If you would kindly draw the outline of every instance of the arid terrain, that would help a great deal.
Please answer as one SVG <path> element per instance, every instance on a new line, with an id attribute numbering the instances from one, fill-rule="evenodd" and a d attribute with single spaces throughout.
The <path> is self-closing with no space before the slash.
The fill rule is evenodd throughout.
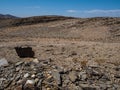
<path id="1" fill-rule="evenodd" d="M 40 16 L 42 17 L 19 18 L 15 18 L 1 19 L 0 22 L 0 90 L 120 90 L 120 18 L 106 17 L 84 18 L 77 18 L 58 16 Z"/>

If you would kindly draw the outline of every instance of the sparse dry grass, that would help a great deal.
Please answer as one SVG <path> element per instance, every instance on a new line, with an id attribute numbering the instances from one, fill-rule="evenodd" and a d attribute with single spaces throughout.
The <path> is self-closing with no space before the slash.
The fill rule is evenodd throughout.
<path id="1" fill-rule="evenodd" d="M 99 65 L 104 64 L 108 61 L 105 59 L 100 58 L 96 58 L 94 61 L 98 63 Z"/>

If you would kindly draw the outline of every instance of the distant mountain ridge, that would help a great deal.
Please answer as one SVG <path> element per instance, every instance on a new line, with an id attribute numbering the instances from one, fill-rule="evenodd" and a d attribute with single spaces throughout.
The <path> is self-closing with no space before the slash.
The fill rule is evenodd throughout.
<path id="1" fill-rule="evenodd" d="M 13 16 L 9 15 L 11 16 L 9 17 L 6 16 L 10 16 L 8 15 L 3 17 L 6 19 L 0 19 L 1 20 L 0 24 L 0 28 L 5 27 L 19 26 L 24 25 L 29 25 L 41 23 L 45 23 L 50 22 L 64 20 L 69 19 L 73 19 L 73 17 L 69 17 L 61 16 L 54 15 L 42 16 L 36 16 L 24 18 L 17 18 Z"/>
<path id="2" fill-rule="evenodd" d="M 0 14 L 0 19 L 11 19 L 18 18 L 18 17 L 8 14 L 3 15 L 5 14 Z"/>

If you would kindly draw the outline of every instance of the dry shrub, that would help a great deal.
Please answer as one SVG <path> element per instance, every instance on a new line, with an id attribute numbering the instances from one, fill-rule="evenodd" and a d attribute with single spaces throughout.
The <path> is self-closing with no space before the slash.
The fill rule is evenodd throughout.
<path id="1" fill-rule="evenodd" d="M 87 66 L 88 60 L 83 60 L 79 63 L 81 63 L 81 67 L 83 68 Z"/>

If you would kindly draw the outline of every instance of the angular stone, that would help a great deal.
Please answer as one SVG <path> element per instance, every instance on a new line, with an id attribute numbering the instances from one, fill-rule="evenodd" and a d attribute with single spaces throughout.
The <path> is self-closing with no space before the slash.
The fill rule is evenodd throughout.
<path id="1" fill-rule="evenodd" d="M 87 84 L 80 84 L 80 86 L 82 89 L 83 90 L 99 90 L 99 87 L 95 86 L 97 87 L 93 86 L 91 86 Z"/>
<path id="2" fill-rule="evenodd" d="M 30 76 L 33 78 L 35 78 L 37 76 L 34 74 Z"/>
<path id="3" fill-rule="evenodd" d="M 41 87 L 41 85 L 43 80 L 42 79 L 38 81 L 37 87 Z"/>
<path id="4" fill-rule="evenodd" d="M 28 80 L 27 79 L 26 84 L 29 84 L 34 85 L 35 83 L 35 81 L 33 80 Z"/>
<path id="5" fill-rule="evenodd" d="M 84 90 L 80 87 L 75 85 L 76 84 L 71 84 L 73 85 L 70 85 L 69 90 Z"/>
<path id="6" fill-rule="evenodd" d="M 37 78 L 35 78 L 35 83 L 38 83 L 39 79 Z"/>
<path id="7" fill-rule="evenodd" d="M 18 62 L 14 65 L 18 66 L 24 63 L 25 62 L 22 61 Z"/>
<path id="8" fill-rule="evenodd" d="M 8 66 L 9 65 L 7 60 L 5 58 L 1 58 L 3 59 L 0 59 L 0 67 L 3 66 Z"/>
<path id="9" fill-rule="evenodd" d="M 4 90 L 4 85 L 3 81 L 7 81 L 6 80 L 5 78 L 0 78 L 0 90 Z"/>
<path id="10" fill-rule="evenodd" d="M 100 88 L 103 90 L 107 90 L 107 85 L 105 84 L 99 84 Z"/>
<path id="11" fill-rule="evenodd" d="M 22 77 L 19 75 L 17 75 L 15 79 L 15 81 L 20 81 L 18 80 Z"/>
<path id="12" fill-rule="evenodd" d="M 58 71 L 57 70 L 53 70 L 55 71 L 52 71 L 52 75 L 58 85 L 62 84 L 61 83 L 61 77 Z"/>
<path id="13" fill-rule="evenodd" d="M 23 90 L 35 90 L 35 86 L 32 84 L 27 84 L 25 85 Z"/>
<path id="14" fill-rule="evenodd" d="M 62 67 L 55 66 L 54 70 L 55 69 L 57 69 L 60 73 L 64 73 L 64 68 Z"/>
<path id="15" fill-rule="evenodd" d="M 75 82 L 77 78 L 76 72 L 75 71 L 71 71 L 70 73 L 69 71 L 69 77 L 72 82 Z"/>
<path id="16" fill-rule="evenodd" d="M 28 78 L 30 75 L 31 74 L 27 73 L 24 75 L 24 78 Z"/>
<path id="17" fill-rule="evenodd" d="M 91 74 L 94 76 L 100 76 L 101 74 L 101 73 L 95 70 L 93 70 Z"/>
<path id="18" fill-rule="evenodd" d="M 82 76 L 81 74 L 81 80 L 86 80 L 87 78 L 87 74 L 83 74 Z"/>
<path id="19" fill-rule="evenodd" d="M 43 61 L 43 65 L 49 65 L 51 61 L 51 59 L 47 59 Z"/>
<path id="20" fill-rule="evenodd" d="M 16 72 L 18 72 L 21 68 L 20 67 L 16 67 Z"/>
<path id="21" fill-rule="evenodd" d="M 36 57 L 36 59 L 33 59 L 34 64 L 35 63 L 39 63 L 39 61 Z"/>
<path id="22" fill-rule="evenodd" d="M 43 78 L 43 76 L 44 78 L 43 73 L 37 73 L 36 77 L 37 76 L 39 78 Z"/>
<path id="23" fill-rule="evenodd" d="M 17 86 L 17 88 L 16 86 L 14 90 L 23 90 L 22 87 L 23 86 Z"/>
<path id="24" fill-rule="evenodd" d="M 104 74 L 100 79 L 105 81 L 109 81 L 110 79 L 108 75 Z"/>
<path id="25" fill-rule="evenodd" d="M 34 90 L 35 86 L 33 85 L 35 85 L 35 81 L 33 80 L 27 80 L 24 86 L 24 90 Z"/>
<path id="26" fill-rule="evenodd" d="M 82 72 L 79 72 L 78 76 L 80 80 L 84 81 L 85 80 L 87 79 L 87 73 L 84 71 L 80 71 Z"/>

